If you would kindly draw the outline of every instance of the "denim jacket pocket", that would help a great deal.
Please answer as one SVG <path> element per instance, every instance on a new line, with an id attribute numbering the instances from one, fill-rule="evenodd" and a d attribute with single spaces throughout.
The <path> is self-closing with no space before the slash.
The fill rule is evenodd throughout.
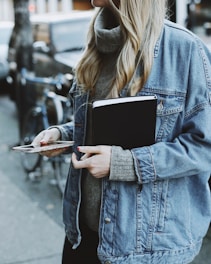
<path id="1" fill-rule="evenodd" d="M 162 232 L 164 228 L 165 224 L 165 219 L 167 215 L 167 205 L 168 187 L 168 181 L 162 181 L 156 184 L 159 186 L 157 186 L 158 190 L 157 195 L 158 196 L 157 198 L 160 203 L 157 209 L 158 209 L 157 214 L 158 218 L 157 219 L 157 229 L 156 227 L 157 232 Z"/>
<path id="2" fill-rule="evenodd" d="M 160 94 L 156 94 L 157 96 L 157 108 L 156 129 L 156 140 L 157 142 L 162 141 L 168 141 L 172 140 L 175 136 L 177 134 L 181 131 L 182 127 L 181 127 L 182 122 L 185 98 L 185 96 L 180 94 L 181 95 L 172 95 Z"/>

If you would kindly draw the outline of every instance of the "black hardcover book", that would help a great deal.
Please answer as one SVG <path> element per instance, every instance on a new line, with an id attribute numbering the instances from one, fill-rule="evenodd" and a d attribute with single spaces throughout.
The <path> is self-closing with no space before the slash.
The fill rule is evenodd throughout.
<path id="1" fill-rule="evenodd" d="M 156 96 L 138 96 L 136 97 L 129 97 L 109 99 L 94 101 L 92 107 L 93 129 L 93 143 L 96 145 L 114 145 L 123 147 L 124 149 L 128 149 L 145 146 L 152 145 L 155 141 L 155 131 L 156 117 L 157 101 Z"/>

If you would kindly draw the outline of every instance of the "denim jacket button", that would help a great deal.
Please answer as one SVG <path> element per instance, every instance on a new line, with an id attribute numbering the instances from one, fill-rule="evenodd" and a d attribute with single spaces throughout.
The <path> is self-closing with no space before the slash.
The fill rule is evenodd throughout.
<path id="1" fill-rule="evenodd" d="M 105 219 L 105 223 L 108 224 L 111 222 L 111 219 L 107 217 Z"/>
<path id="2" fill-rule="evenodd" d="M 164 107 L 163 105 L 163 101 L 161 100 L 157 106 L 157 110 L 160 111 L 162 111 Z"/>
<path id="3" fill-rule="evenodd" d="M 111 262 L 109 261 L 105 261 L 105 264 L 111 264 Z"/>

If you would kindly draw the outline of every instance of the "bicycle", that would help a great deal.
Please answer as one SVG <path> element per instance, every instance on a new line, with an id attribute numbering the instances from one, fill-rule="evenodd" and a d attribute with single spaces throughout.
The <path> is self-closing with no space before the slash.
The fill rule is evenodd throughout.
<path id="1" fill-rule="evenodd" d="M 28 89 L 35 89 L 37 96 L 35 103 L 29 110 L 25 117 L 23 124 L 21 136 L 21 145 L 27 145 L 31 143 L 36 135 L 41 131 L 48 128 L 49 126 L 56 125 L 72 121 L 73 117 L 71 102 L 67 96 L 60 95 L 63 86 L 69 86 L 72 79 L 71 75 L 68 79 L 66 74 L 59 74 L 55 77 L 37 77 L 28 73 L 25 69 L 21 69 L 21 85 L 25 85 L 29 86 Z M 43 174 L 43 162 L 48 162 L 52 165 L 54 173 L 54 181 L 50 181 L 57 186 L 61 194 L 63 195 L 70 160 L 70 156 L 64 154 L 51 158 L 44 157 L 39 154 L 31 154 L 21 153 L 21 161 L 28 178 L 32 180 L 40 179 Z"/>

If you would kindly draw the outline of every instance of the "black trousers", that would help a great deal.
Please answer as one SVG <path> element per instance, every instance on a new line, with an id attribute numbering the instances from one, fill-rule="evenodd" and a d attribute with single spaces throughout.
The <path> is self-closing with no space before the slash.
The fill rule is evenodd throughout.
<path id="1" fill-rule="evenodd" d="M 100 262 L 97 256 L 98 235 L 97 232 L 95 232 L 83 226 L 82 231 L 82 239 L 81 243 L 78 248 L 73 250 L 71 244 L 67 238 L 68 237 L 65 238 L 63 250 L 62 260 L 62 264 L 85 264 L 89 263 L 94 264 L 100 264 Z"/>

